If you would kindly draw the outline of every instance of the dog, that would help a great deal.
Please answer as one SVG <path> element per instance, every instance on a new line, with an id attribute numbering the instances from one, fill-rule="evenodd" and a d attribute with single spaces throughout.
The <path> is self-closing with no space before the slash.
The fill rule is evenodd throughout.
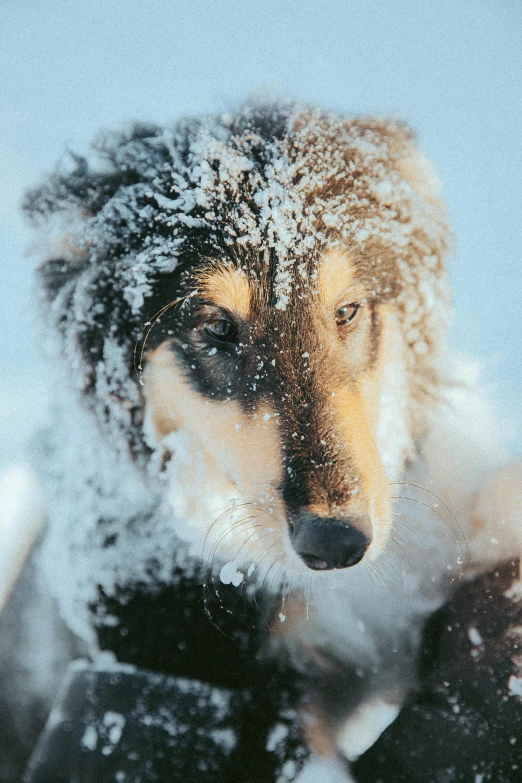
<path id="1" fill-rule="evenodd" d="M 248 101 L 234 114 L 184 120 L 171 128 L 142 124 L 97 139 L 94 163 L 80 157 L 26 197 L 25 207 L 39 231 L 40 280 L 48 350 L 57 364 L 58 414 L 49 435 L 44 484 L 48 495 L 48 523 L 38 560 L 71 630 L 93 651 L 99 648 L 99 629 L 119 626 L 105 601 L 125 585 L 168 584 L 174 567 L 197 563 L 205 573 L 205 591 L 227 613 L 227 593 L 274 598 L 266 657 L 287 657 L 298 672 L 315 672 L 301 720 L 315 759 L 358 758 L 392 719 L 415 684 L 419 641 L 425 619 L 448 598 L 457 583 L 520 553 L 519 513 L 520 469 L 510 464 L 497 417 L 479 387 L 474 366 L 447 346 L 452 302 L 445 264 L 452 242 L 437 177 L 406 125 L 396 120 L 345 117 L 294 103 Z"/>

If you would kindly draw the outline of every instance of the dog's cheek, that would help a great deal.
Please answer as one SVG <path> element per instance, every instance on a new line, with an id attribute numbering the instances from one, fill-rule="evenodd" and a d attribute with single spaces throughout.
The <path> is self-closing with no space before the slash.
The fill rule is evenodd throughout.
<path id="1" fill-rule="evenodd" d="M 179 407 L 179 398 L 176 394 L 178 383 L 177 375 L 174 371 L 172 353 L 167 347 L 161 346 L 148 355 L 145 369 L 143 390 L 145 402 L 145 434 L 148 444 L 153 447 L 159 444 L 169 434 L 180 429 L 182 422 Z"/>
<path id="2" fill-rule="evenodd" d="M 226 473 L 236 485 L 243 496 L 252 502 L 267 503 L 275 508 L 279 501 L 275 488 L 279 486 L 282 478 L 282 451 L 277 420 L 273 410 L 265 406 L 259 406 L 254 413 L 246 414 L 236 401 L 212 402 L 196 396 L 184 412 L 184 427 L 200 441 L 202 448 L 210 452 L 222 471 Z"/>
<path id="3" fill-rule="evenodd" d="M 389 481 L 401 480 L 402 467 L 408 459 L 412 459 L 415 453 L 414 437 L 412 430 L 412 403 L 411 384 L 406 357 L 408 348 L 405 344 L 404 335 L 393 307 L 388 303 L 379 306 L 379 317 L 381 325 L 377 356 L 369 374 L 364 378 L 363 385 L 368 385 L 368 391 L 365 396 L 373 398 L 374 420 L 376 424 L 376 439 L 380 458 Z"/>
<path id="4" fill-rule="evenodd" d="M 370 555 L 381 550 L 387 537 L 391 522 L 391 502 L 388 482 L 378 450 L 376 437 L 377 401 L 378 389 L 375 384 L 365 384 L 359 383 L 348 389 L 339 388 L 332 399 L 332 408 L 340 430 L 343 434 L 350 459 L 360 480 L 360 494 L 352 501 L 353 505 L 368 514 L 372 521 L 374 541 L 369 551 Z"/>
<path id="5" fill-rule="evenodd" d="M 253 412 L 245 413 L 235 400 L 221 401 L 211 401 L 192 389 L 182 369 L 178 366 L 174 355 L 166 344 L 149 354 L 144 375 L 144 394 L 146 402 L 146 418 L 151 435 L 157 444 L 174 431 L 183 430 L 237 485 L 243 495 L 251 500 L 257 500 L 260 492 L 265 493 L 272 487 L 278 486 L 282 478 L 282 450 L 277 413 L 266 405 L 261 405 Z"/>
<path id="6" fill-rule="evenodd" d="M 407 458 L 415 452 L 411 428 L 411 398 L 404 354 L 405 350 L 403 334 L 392 306 L 388 304 L 381 304 L 378 309 L 379 333 L 375 346 L 375 357 L 367 369 L 360 374 L 359 380 L 348 389 L 340 389 L 332 400 L 336 414 L 341 423 L 350 452 L 350 457 L 361 479 L 362 500 L 366 505 L 365 510 L 371 517 L 374 530 L 374 541 L 368 554 L 372 559 L 378 555 L 385 545 L 392 526 L 393 517 L 390 482 L 400 479 L 401 467 Z"/>

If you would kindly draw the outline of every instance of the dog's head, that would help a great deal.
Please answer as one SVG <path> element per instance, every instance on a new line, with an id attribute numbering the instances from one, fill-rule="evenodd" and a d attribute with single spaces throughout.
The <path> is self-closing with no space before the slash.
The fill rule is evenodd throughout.
<path id="1" fill-rule="evenodd" d="M 81 160 L 71 174 L 55 177 L 48 187 L 30 195 L 27 206 L 34 216 L 52 211 L 71 215 L 71 247 L 42 266 L 44 278 L 71 360 L 80 367 L 81 383 L 110 436 L 121 430 L 137 458 L 148 449 L 163 453 L 163 474 L 173 505 L 188 529 L 213 533 L 214 548 L 235 562 L 270 557 L 320 570 L 350 567 L 382 550 L 392 521 L 390 481 L 401 470 L 423 428 L 423 407 L 438 384 L 438 359 L 448 316 L 448 297 L 443 263 L 449 237 L 432 173 L 403 124 L 365 119 L 348 120 L 293 105 L 247 106 L 235 116 L 181 124 L 172 131 L 141 126 L 124 136 L 106 138 L 101 147 L 106 167 L 92 170 Z M 141 385 L 134 383 L 130 361 L 135 346 Z"/>

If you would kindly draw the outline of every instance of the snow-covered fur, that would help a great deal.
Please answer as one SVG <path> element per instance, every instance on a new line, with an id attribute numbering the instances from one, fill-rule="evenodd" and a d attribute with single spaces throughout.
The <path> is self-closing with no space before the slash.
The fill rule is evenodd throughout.
<path id="1" fill-rule="evenodd" d="M 282 595 L 273 638 L 273 650 L 285 649 L 301 670 L 311 662 L 328 678 L 349 667 L 364 684 L 365 695 L 398 705 L 415 680 L 415 661 L 422 622 L 442 602 L 457 579 L 517 551 L 518 542 L 493 529 L 499 509 L 489 509 L 477 524 L 477 495 L 505 461 L 499 424 L 478 391 L 473 367 L 446 347 L 451 308 L 444 261 L 451 242 L 435 174 L 416 148 L 411 132 L 397 121 L 343 118 L 295 104 L 247 102 L 235 115 L 185 120 L 171 128 L 137 124 L 123 134 L 105 134 L 94 144 L 95 160 L 74 157 L 71 169 L 55 173 L 44 186 L 28 195 L 25 207 L 40 230 L 41 278 L 49 352 L 57 361 L 57 412 L 47 459 L 48 529 L 41 562 L 70 628 L 96 646 L 89 612 L 101 593 L 110 597 L 122 585 L 169 581 L 176 566 L 191 575 L 209 564 L 213 582 Z M 198 268 L 218 263 L 250 276 L 255 270 L 258 287 L 270 275 L 272 317 L 300 339 L 294 316 L 300 294 L 320 298 L 323 259 L 334 259 L 334 277 L 341 275 L 339 258 L 352 266 L 364 296 L 357 304 L 376 311 L 385 336 L 378 353 L 378 400 L 372 412 L 377 448 L 376 462 L 361 470 L 361 493 L 373 525 L 374 543 L 360 564 L 339 570 L 308 571 L 291 547 L 273 477 L 248 497 L 249 479 L 201 440 L 197 397 L 222 412 L 235 391 L 213 398 L 200 379 L 191 380 L 191 357 L 172 368 L 164 348 L 177 339 L 174 312 L 199 294 Z M 276 439 L 293 433 L 274 424 L 281 408 L 268 407 L 250 436 Z M 231 420 L 220 451 L 235 450 L 233 431 L 244 432 L 255 408 L 242 398 L 241 417 Z M 249 374 L 249 394 L 256 395 L 277 360 L 261 361 Z M 334 730 L 361 695 L 341 695 L 332 708 Z M 303 381 L 318 365 L 301 349 L 302 362 L 291 370 Z M 242 528 L 244 503 L 255 505 L 260 530 Z M 368 744 L 345 729 L 342 738 L 353 757 Z M 349 496 L 339 506 L 358 503 L 358 472 L 352 468 Z M 205 423 L 209 443 L 220 419 L 217 413 Z M 275 556 L 259 540 L 272 533 Z M 384 510 L 371 510 L 372 491 Z M 384 477 L 378 487 L 371 479 L 380 470 Z M 251 476 L 263 466 L 246 465 Z M 164 390 L 185 389 L 184 397 Z"/>

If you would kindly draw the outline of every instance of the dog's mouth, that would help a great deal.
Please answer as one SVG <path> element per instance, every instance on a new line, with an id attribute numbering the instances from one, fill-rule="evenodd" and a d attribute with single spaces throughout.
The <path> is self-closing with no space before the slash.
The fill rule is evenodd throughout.
<path id="1" fill-rule="evenodd" d="M 370 530 L 370 522 L 368 517 L 360 515 L 347 518 L 321 517 L 307 511 L 300 511 L 289 514 L 289 524 L 290 540 L 293 548 L 308 568 L 317 571 L 321 571 L 350 568 L 362 560 L 371 542 L 371 537 L 365 534 L 362 529 Z"/>

